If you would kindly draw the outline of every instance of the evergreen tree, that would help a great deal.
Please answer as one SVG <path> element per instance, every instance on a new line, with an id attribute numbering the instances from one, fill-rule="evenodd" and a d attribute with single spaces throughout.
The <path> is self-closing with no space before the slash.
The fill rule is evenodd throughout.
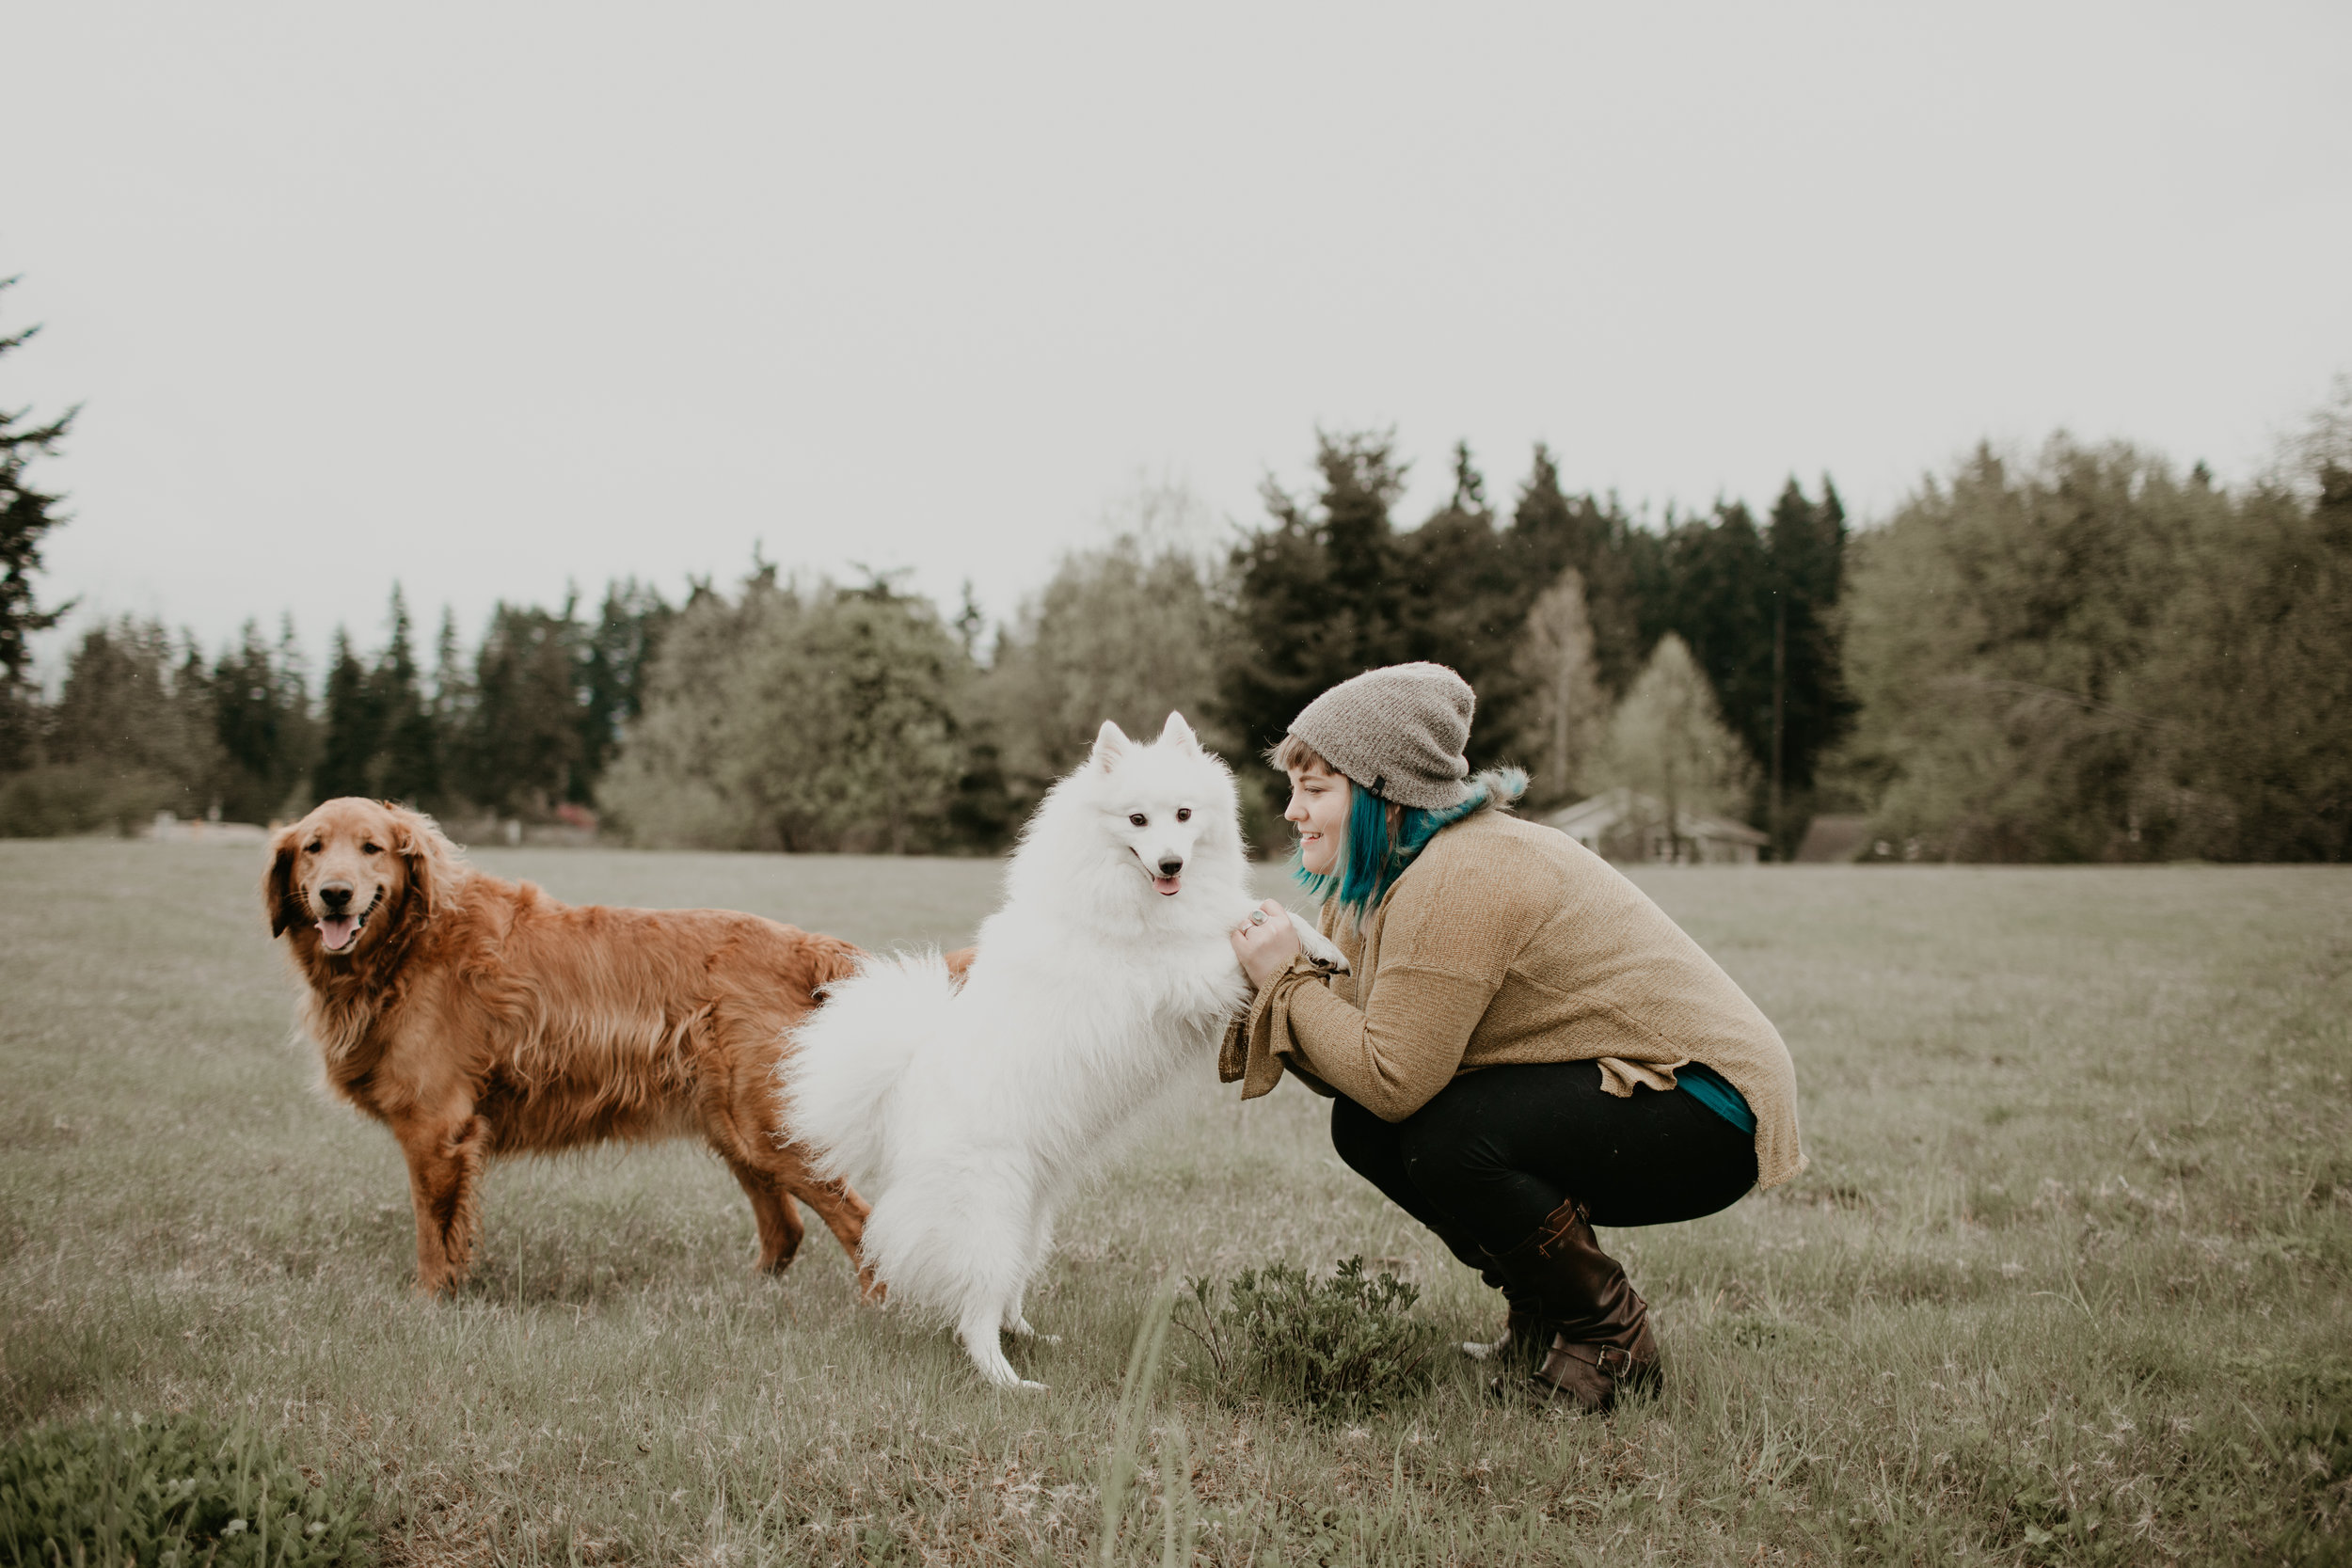
<path id="1" fill-rule="evenodd" d="M 583 804 L 593 799 L 594 786 L 619 748 L 626 726 L 643 713 L 645 685 L 664 630 L 676 613 L 653 587 L 631 578 L 609 583 L 596 625 L 585 637 L 580 653 L 580 759 L 566 797 Z"/>
<path id="2" fill-rule="evenodd" d="M 1519 745 L 1512 721 L 1520 705 L 1521 682 L 1513 657 L 1533 590 L 1498 530 L 1466 442 L 1457 442 L 1454 454 L 1454 485 L 1449 501 L 1417 529 L 1396 537 L 1392 552 L 1403 584 L 1399 657 L 1445 663 L 1468 679 L 1480 696 L 1469 749 L 1475 767 L 1517 758 Z"/>
<path id="3" fill-rule="evenodd" d="M 1537 594 L 1583 559 L 1605 584 L 1630 584 L 1631 535 L 1613 511 L 1565 499 L 1548 452 L 1541 449 L 1510 531 L 1499 531 L 1467 443 L 1456 443 L 1450 500 L 1417 530 L 1399 533 L 1389 519 L 1405 474 L 1388 434 L 1318 438 L 1322 492 L 1310 506 L 1269 484 L 1265 491 L 1271 525 L 1244 542 L 1232 557 L 1236 633 L 1228 640 L 1219 685 L 1226 726 L 1248 753 L 1278 741 L 1299 708 L 1327 688 L 1369 668 L 1407 659 L 1431 659 L 1455 668 L 1481 694 L 1469 751 L 1474 767 L 1517 759 L 1543 749 L 1547 721 L 1520 657 L 1527 614 Z M 1588 615 L 1598 645 L 1604 625 L 1629 681 L 1636 652 L 1630 591 L 1600 602 L 1587 578 Z M 1597 655 L 1596 667 L 1606 684 L 1611 666 Z"/>
<path id="4" fill-rule="evenodd" d="M 320 719 L 312 705 L 309 660 L 290 613 L 282 613 L 273 666 L 278 694 L 278 721 L 282 752 L 280 765 L 289 783 L 288 794 L 278 802 L 278 809 L 290 816 L 303 814 L 318 798 L 310 787 L 310 775 L 317 764 L 323 734 Z"/>
<path id="5" fill-rule="evenodd" d="M 24 424 L 30 409 L 0 410 L 0 684 L 14 689 L 22 684 L 28 656 L 26 635 L 54 626 L 67 606 L 42 610 L 37 607 L 31 578 L 41 566 L 40 547 L 44 535 L 66 519 L 60 510 L 62 496 L 35 487 L 27 474 L 33 457 L 52 454 L 80 411 L 77 405 L 46 423 Z M 10 335 L 0 335 L 0 357 L 21 347 L 40 330 L 36 325 Z M 0 280 L 0 292 L 19 281 L 13 277 Z"/>
<path id="6" fill-rule="evenodd" d="M 321 800 L 348 796 L 369 797 L 376 793 L 375 763 L 383 732 L 383 716 L 377 705 L 377 689 L 352 647 L 347 632 L 339 626 L 332 640 L 323 698 L 323 736 L 311 790 Z"/>
<path id="7" fill-rule="evenodd" d="M 412 624 L 401 587 L 394 583 L 389 610 L 389 637 L 370 675 L 373 704 L 380 727 L 379 750 L 372 769 L 377 791 L 385 798 L 427 810 L 439 810 L 443 792 L 442 746 L 432 707 L 422 689 L 412 643 Z"/>
<path id="8" fill-rule="evenodd" d="M 1743 502 L 1718 502 L 1711 517 L 1692 517 L 1668 530 L 1664 550 L 1668 582 L 1665 626 L 1681 639 L 1714 690 L 1721 716 L 1755 760 L 1770 757 L 1773 706 L 1773 579 L 1762 535 Z"/>
<path id="9" fill-rule="evenodd" d="M 209 673 L 213 725 L 223 757 L 223 770 L 215 787 L 224 817 L 234 821 L 266 823 L 283 813 L 299 784 L 303 767 L 300 746 L 304 715 L 298 711 L 299 691 L 292 691 L 256 622 L 247 621 L 236 643 L 224 650 Z"/>
<path id="10" fill-rule="evenodd" d="M 462 747 L 464 793 L 476 803 L 503 816 L 543 815 L 569 797 L 581 759 L 576 655 L 578 626 L 567 606 L 564 615 L 500 601 L 476 657 L 472 688 L 474 707 Z"/>
<path id="11" fill-rule="evenodd" d="M 1236 545 L 1230 562 L 1235 594 L 1234 630 L 1223 650 L 1218 684 L 1222 720 L 1245 754 L 1252 756 L 1279 741 L 1300 708 L 1326 689 L 1360 672 L 1406 657 L 1407 641 L 1399 611 L 1405 590 L 1390 513 L 1404 485 L 1405 467 L 1395 459 L 1391 434 L 1319 435 L 1316 466 L 1322 477 L 1322 492 L 1313 503 L 1298 501 L 1269 480 L 1262 490 L 1272 525 Z"/>
<path id="12" fill-rule="evenodd" d="M 1317 534 L 1324 546 L 1327 588 L 1353 622 L 1359 662 L 1369 667 L 1391 661 L 1406 583 L 1400 573 L 1391 513 L 1404 490 L 1409 466 L 1394 456 L 1393 431 L 1319 439 L 1317 467 L 1324 478 Z M 1295 506 L 1269 483 L 1269 505 Z"/>
<path id="13" fill-rule="evenodd" d="M 1539 442 L 1513 514 L 1509 543 L 1518 574 L 1530 594 L 1557 582 L 1564 571 L 1574 570 L 1584 585 L 1587 620 L 1592 629 L 1597 679 L 1611 697 L 1621 697 L 1640 672 L 1649 640 L 1644 636 L 1636 564 L 1647 539 L 1611 503 L 1604 506 L 1586 494 L 1569 498 L 1563 491 L 1555 459 L 1545 445 Z"/>
<path id="14" fill-rule="evenodd" d="M 1846 530 L 1842 505 L 1833 483 L 1824 475 L 1820 503 L 1809 500 L 1792 476 L 1775 504 L 1765 538 L 1772 598 L 1773 706 L 1771 737 L 1764 758 L 1770 794 L 1766 820 L 1781 855 L 1791 853 L 1804 830 L 1820 759 L 1845 736 L 1855 707 L 1845 688 L 1841 641 L 1834 612 L 1842 590 Z"/>
<path id="15" fill-rule="evenodd" d="M 445 604 L 436 638 L 433 686 L 429 704 L 436 735 L 440 740 L 445 805 L 453 804 L 463 785 L 464 750 L 471 730 L 474 706 L 472 685 L 453 610 Z"/>

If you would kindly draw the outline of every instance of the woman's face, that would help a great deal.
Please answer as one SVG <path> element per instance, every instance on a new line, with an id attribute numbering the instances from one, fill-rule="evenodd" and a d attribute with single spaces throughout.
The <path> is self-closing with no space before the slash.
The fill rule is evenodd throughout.
<path id="1" fill-rule="evenodd" d="M 1350 803 L 1351 785 L 1346 778 L 1320 768 L 1289 769 L 1292 793 L 1284 816 L 1299 830 L 1301 865 L 1310 873 L 1327 876 L 1337 870 Z"/>

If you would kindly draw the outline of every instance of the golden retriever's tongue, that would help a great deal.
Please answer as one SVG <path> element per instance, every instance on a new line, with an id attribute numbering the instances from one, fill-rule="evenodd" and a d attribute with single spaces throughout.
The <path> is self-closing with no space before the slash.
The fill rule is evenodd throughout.
<path id="1" fill-rule="evenodd" d="M 1155 891 L 1164 895 L 1173 895 L 1180 890 L 1180 879 L 1177 878 L 1154 876 L 1152 881 Z"/>
<path id="2" fill-rule="evenodd" d="M 356 916 L 346 915 L 322 919 L 318 925 L 325 947 L 330 952 L 340 952 L 350 944 L 356 936 L 358 921 Z"/>

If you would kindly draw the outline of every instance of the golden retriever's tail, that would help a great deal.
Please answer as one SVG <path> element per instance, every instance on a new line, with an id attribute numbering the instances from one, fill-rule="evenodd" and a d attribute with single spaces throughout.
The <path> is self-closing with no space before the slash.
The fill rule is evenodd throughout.
<path id="1" fill-rule="evenodd" d="M 847 1179 L 875 1201 L 888 1183 L 896 1088 L 925 1046 L 949 1036 L 956 981 L 936 951 L 912 956 L 863 958 L 850 974 L 828 985 L 821 1004 L 792 1031 L 792 1046 L 779 1069 L 785 1123 L 792 1137 L 812 1149 L 823 1175 Z"/>

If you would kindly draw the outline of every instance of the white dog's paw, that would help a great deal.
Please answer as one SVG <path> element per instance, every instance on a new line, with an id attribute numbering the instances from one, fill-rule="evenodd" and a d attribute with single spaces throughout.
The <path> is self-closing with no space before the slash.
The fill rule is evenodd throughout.
<path id="1" fill-rule="evenodd" d="M 1316 967 L 1327 973 L 1350 973 L 1350 967 L 1343 953 L 1335 944 L 1297 916 L 1292 915 L 1304 953 Z"/>
<path id="2" fill-rule="evenodd" d="M 1050 1385 L 1039 1381 L 1024 1379 L 1012 1385 L 1012 1390 L 1018 1392 L 1049 1392 Z"/>

